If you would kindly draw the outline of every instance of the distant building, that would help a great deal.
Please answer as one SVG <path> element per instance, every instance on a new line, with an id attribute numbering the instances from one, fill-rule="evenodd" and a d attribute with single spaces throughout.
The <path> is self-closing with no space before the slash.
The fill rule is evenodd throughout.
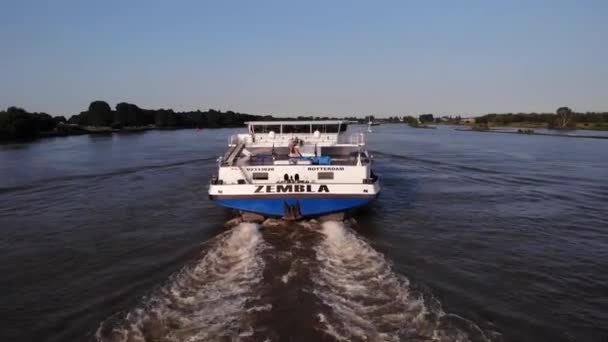
<path id="1" fill-rule="evenodd" d="M 474 117 L 470 117 L 466 118 L 465 117 L 461 118 L 461 123 L 468 124 L 474 124 L 476 122 L 476 118 Z"/>

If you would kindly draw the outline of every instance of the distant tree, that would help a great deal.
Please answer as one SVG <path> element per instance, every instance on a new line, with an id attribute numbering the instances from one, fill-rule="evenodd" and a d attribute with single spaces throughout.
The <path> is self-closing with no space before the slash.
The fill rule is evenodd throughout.
<path id="1" fill-rule="evenodd" d="M 67 121 L 65 117 L 63 116 L 55 116 L 57 117 L 53 117 L 53 121 L 54 120 L 56 124 L 61 123 L 66 123 Z"/>
<path id="2" fill-rule="evenodd" d="M 57 125 L 53 117 L 46 113 L 28 113 L 30 116 L 33 123 L 34 134 L 36 135 L 42 132 L 49 132 L 54 130 Z"/>
<path id="3" fill-rule="evenodd" d="M 113 125 L 128 126 L 142 126 L 147 124 L 142 110 L 136 105 L 122 102 L 116 105 L 116 111 L 114 112 Z"/>
<path id="4" fill-rule="evenodd" d="M 165 124 L 169 127 L 179 127 L 181 124 L 180 116 L 178 116 L 172 109 L 168 109 L 170 110 L 167 110 L 167 124 Z"/>
<path id="5" fill-rule="evenodd" d="M 107 102 L 103 101 L 93 101 L 89 106 L 86 123 L 89 125 L 96 126 L 111 126 L 113 120 L 113 116 L 111 108 Z"/>
<path id="6" fill-rule="evenodd" d="M 574 112 L 570 108 L 566 107 L 561 107 L 557 109 L 555 121 L 549 127 L 560 129 L 572 128 L 576 127 L 576 116 Z"/>
<path id="7" fill-rule="evenodd" d="M 419 120 L 412 116 L 406 116 L 404 119 L 407 124 L 412 127 L 418 127 L 419 125 Z"/>
<path id="8" fill-rule="evenodd" d="M 167 127 L 169 123 L 169 112 L 163 109 L 159 109 L 161 110 L 156 110 L 154 114 L 154 125 L 157 127 Z"/>
<path id="9" fill-rule="evenodd" d="M 421 123 L 431 123 L 434 121 L 434 117 L 433 114 L 423 114 L 419 116 L 419 119 Z"/>
<path id="10" fill-rule="evenodd" d="M 475 123 L 482 124 L 488 124 L 490 120 L 489 115 L 483 115 L 485 116 L 478 117 L 475 119 Z"/>
<path id="11" fill-rule="evenodd" d="M 23 109 L 15 107 L 9 107 L 6 111 L 0 112 L 0 138 L 3 140 L 22 139 L 31 137 L 33 130 L 31 119 Z"/>
<path id="12" fill-rule="evenodd" d="M 28 139 L 35 138 L 43 132 L 48 132 L 53 131 L 57 125 L 55 118 L 45 113 L 30 113 L 21 108 L 15 107 L 10 107 L 5 111 L 0 112 L 0 140 L 9 140 Z"/>
<path id="13" fill-rule="evenodd" d="M 210 108 L 206 114 L 207 127 L 211 127 L 213 128 L 220 127 L 220 119 L 221 112 L 218 111 Z"/>

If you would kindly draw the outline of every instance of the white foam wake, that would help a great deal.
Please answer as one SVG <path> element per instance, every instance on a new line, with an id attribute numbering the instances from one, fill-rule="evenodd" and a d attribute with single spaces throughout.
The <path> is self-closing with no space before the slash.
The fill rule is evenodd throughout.
<path id="1" fill-rule="evenodd" d="M 266 246 L 256 225 L 248 223 L 242 223 L 229 231 L 219 236 L 212 242 L 211 247 L 202 259 L 194 266 L 185 268 L 172 278 L 167 285 L 136 308 L 127 314 L 120 324 L 111 327 L 104 321 L 97 331 L 97 341 L 212 341 L 249 335 L 252 331 L 247 322 L 247 313 L 259 310 L 268 310 L 267 306 L 263 308 L 248 307 L 247 305 L 254 298 L 255 288 L 262 280 L 263 262 L 260 254 Z"/>
<path id="2" fill-rule="evenodd" d="M 336 222 L 326 222 L 321 226 L 325 239 L 315 248 L 319 264 L 318 274 L 313 276 L 314 288 L 313 292 L 330 308 L 329 312 L 319 314 L 318 319 L 325 332 L 339 340 L 382 341 L 421 340 L 444 341 L 467 341 L 470 337 L 464 332 L 442 323 L 443 313 L 440 308 L 429 309 L 422 296 L 413 294 L 410 289 L 408 280 L 394 273 L 388 261 L 348 227 Z"/>

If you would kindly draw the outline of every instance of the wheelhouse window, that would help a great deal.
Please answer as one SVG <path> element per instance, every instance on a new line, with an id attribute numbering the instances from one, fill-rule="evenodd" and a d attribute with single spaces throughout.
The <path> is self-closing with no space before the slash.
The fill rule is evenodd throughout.
<path id="1" fill-rule="evenodd" d="M 310 125 L 294 125 L 284 124 L 282 127 L 282 132 L 283 134 L 287 134 L 298 133 L 307 134 L 311 133 L 310 130 Z"/>
<path id="2" fill-rule="evenodd" d="M 268 180 L 269 176 L 267 172 L 254 172 L 252 176 L 253 179 L 256 180 Z"/>
<path id="3" fill-rule="evenodd" d="M 338 133 L 339 125 L 337 124 L 314 124 L 316 125 L 312 125 L 312 130 L 313 132 L 318 131 L 321 133 Z"/>
<path id="4" fill-rule="evenodd" d="M 254 125 L 253 128 L 253 132 L 259 134 L 264 133 L 268 133 L 271 131 L 273 131 L 277 134 L 281 133 L 280 132 L 280 125 Z"/>
<path id="5" fill-rule="evenodd" d="M 339 127 L 339 125 L 337 124 L 333 124 L 331 125 L 326 125 L 326 133 L 338 133 Z"/>
<path id="6" fill-rule="evenodd" d="M 332 172 L 318 172 L 318 180 L 333 180 L 334 178 L 334 173 Z"/>

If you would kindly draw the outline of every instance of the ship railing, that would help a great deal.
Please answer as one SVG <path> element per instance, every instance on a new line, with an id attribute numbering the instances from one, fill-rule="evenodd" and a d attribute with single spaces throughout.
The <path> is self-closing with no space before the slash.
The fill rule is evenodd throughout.
<path id="1" fill-rule="evenodd" d="M 238 135 L 231 135 L 228 140 L 228 144 L 229 146 L 233 145 L 237 145 L 239 141 Z"/>
<path id="2" fill-rule="evenodd" d="M 366 145 L 366 138 L 365 134 L 361 133 L 357 133 L 359 134 L 353 134 L 348 137 L 348 143 L 353 145 L 357 145 L 361 146 Z"/>

